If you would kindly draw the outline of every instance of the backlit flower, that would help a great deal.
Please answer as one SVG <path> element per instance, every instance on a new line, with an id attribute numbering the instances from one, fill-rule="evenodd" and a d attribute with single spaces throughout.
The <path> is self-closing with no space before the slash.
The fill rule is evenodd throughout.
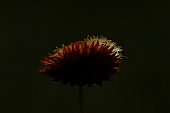
<path id="1" fill-rule="evenodd" d="M 87 85 L 91 86 L 95 84 L 103 86 L 102 85 L 102 81 L 109 81 L 112 76 L 117 72 L 120 70 L 120 66 L 122 59 L 121 51 L 122 51 L 121 47 L 119 46 L 115 43 L 110 40 L 106 39 L 106 37 L 99 37 L 91 36 L 93 37 L 89 37 L 83 41 L 79 41 L 74 43 L 72 43 L 66 46 L 64 45 L 63 44 L 61 48 L 57 48 L 53 51 L 54 53 L 53 54 L 49 54 L 49 56 L 44 58 L 41 62 L 42 66 L 39 70 L 42 74 L 46 75 L 54 81 L 59 81 L 63 84 L 71 83 L 70 84 L 71 86 L 78 85 L 84 85 L 89 84 Z"/>

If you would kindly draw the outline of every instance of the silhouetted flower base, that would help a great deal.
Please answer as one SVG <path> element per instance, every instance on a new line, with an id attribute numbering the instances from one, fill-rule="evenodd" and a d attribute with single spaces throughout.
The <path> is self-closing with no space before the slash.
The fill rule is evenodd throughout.
<path id="1" fill-rule="evenodd" d="M 53 54 L 49 54 L 49 56 L 44 58 L 45 59 L 41 60 L 42 66 L 39 70 L 42 74 L 46 75 L 54 81 L 59 81 L 63 84 L 67 84 L 68 82 L 72 86 L 76 85 L 79 86 L 79 94 L 80 108 L 80 112 L 83 113 L 83 99 L 82 90 L 83 86 L 87 84 L 90 86 L 95 85 L 93 84 L 102 86 L 102 82 L 105 81 L 109 81 L 112 76 L 117 72 L 120 70 L 120 66 L 122 58 L 121 52 L 122 50 L 120 46 L 116 46 L 118 45 L 110 40 L 107 40 L 106 37 L 99 37 L 91 36 L 93 37 L 89 37 L 83 41 L 79 41 L 74 43 L 72 43 L 66 46 L 64 45 L 60 48 L 55 49 Z"/>

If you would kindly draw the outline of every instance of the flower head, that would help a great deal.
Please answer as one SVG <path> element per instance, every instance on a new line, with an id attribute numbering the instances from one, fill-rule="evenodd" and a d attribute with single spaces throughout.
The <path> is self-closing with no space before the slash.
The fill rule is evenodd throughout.
<path id="1" fill-rule="evenodd" d="M 42 74 L 46 75 L 54 81 L 61 81 L 62 84 L 65 84 L 70 83 L 71 86 L 78 85 L 84 85 L 89 84 L 87 85 L 91 86 L 95 84 L 102 86 L 102 82 L 105 81 L 109 81 L 112 76 L 113 75 L 120 70 L 120 66 L 122 59 L 121 51 L 122 51 L 121 47 L 119 46 L 115 43 L 105 37 L 99 37 L 91 36 L 93 37 L 89 37 L 83 41 L 79 41 L 74 43 L 72 43 L 66 46 L 64 45 L 63 44 L 61 48 L 57 48 L 53 51 L 54 53 L 53 54 L 49 54 L 49 56 L 44 58 L 45 59 L 41 60 L 41 64 L 43 65 L 39 70 Z"/>

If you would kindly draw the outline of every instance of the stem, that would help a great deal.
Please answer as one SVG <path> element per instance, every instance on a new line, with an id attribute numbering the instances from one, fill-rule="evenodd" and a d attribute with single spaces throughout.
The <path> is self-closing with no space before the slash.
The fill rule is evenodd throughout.
<path id="1" fill-rule="evenodd" d="M 80 108 L 80 113 L 83 113 L 83 97 L 82 90 L 83 88 L 81 84 L 79 86 L 79 96 Z"/>

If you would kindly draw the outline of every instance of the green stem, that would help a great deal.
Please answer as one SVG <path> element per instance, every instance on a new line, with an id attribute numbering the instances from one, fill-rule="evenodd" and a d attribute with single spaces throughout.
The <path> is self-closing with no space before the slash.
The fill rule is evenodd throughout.
<path id="1" fill-rule="evenodd" d="M 80 113 L 83 113 L 83 97 L 82 90 L 83 88 L 81 84 L 79 86 L 79 96 L 80 108 Z"/>

